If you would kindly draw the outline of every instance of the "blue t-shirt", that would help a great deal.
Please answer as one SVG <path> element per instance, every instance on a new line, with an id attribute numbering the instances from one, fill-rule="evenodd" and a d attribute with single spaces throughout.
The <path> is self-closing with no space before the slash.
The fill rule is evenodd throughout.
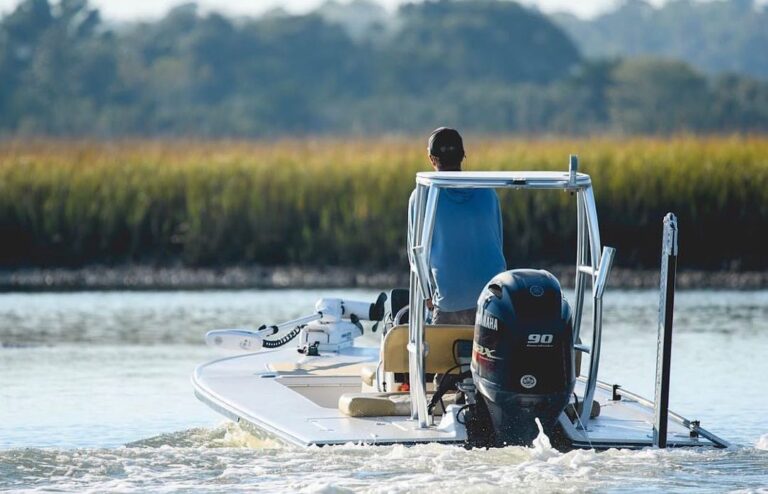
<path id="1" fill-rule="evenodd" d="M 433 303 L 439 310 L 450 312 L 474 308 L 484 286 L 492 277 L 507 269 L 502 247 L 502 221 L 498 197 L 493 189 L 442 189 L 439 196 L 430 256 L 432 274 L 436 285 Z M 409 229 L 412 224 L 414 193 L 409 202 Z"/>

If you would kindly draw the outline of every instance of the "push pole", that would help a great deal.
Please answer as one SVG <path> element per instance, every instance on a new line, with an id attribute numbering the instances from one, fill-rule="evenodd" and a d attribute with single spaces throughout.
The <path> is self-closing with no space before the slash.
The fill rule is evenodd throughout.
<path id="1" fill-rule="evenodd" d="M 653 434 L 653 447 L 667 448 L 667 440 L 669 396 L 674 299 L 677 258 L 678 252 L 678 228 L 677 219 L 673 213 L 669 213 L 664 217 L 660 282 L 659 320 L 658 325 L 656 378 L 654 408 L 655 416 Z"/>

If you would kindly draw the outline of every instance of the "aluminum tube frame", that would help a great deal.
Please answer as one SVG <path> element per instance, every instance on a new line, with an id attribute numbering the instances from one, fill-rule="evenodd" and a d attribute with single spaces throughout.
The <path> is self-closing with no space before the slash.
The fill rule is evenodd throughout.
<path id="1" fill-rule="evenodd" d="M 421 428 L 429 427 L 424 368 L 425 345 L 424 340 L 424 323 L 426 308 L 425 300 L 431 292 L 431 275 L 428 264 L 439 189 L 452 187 L 473 188 L 549 189 L 558 188 L 577 192 L 577 264 L 574 323 L 576 338 L 580 334 L 586 278 L 589 274 L 578 271 L 578 265 L 586 266 L 591 261 L 592 272 L 591 277 L 593 296 L 593 343 L 590 351 L 591 361 L 584 398 L 586 404 L 593 399 L 597 378 L 602 326 L 602 290 L 596 286 L 601 266 L 601 244 L 594 195 L 589 179 L 582 180 L 579 173 L 575 187 L 566 180 L 560 181 L 530 179 L 519 182 L 515 180 L 504 181 L 476 180 L 471 183 L 437 179 L 421 179 L 418 174 L 414 210 L 413 229 L 410 233 L 409 258 L 411 264 L 410 293 L 409 344 L 408 342 L 411 403 L 411 417 L 417 419 Z M 585 414 L 588 419 L 591 406 L 584 406 Z M 425 260 L 428 273 L 424 273 Z M 422 280 L 425 276 L 430 280 Z"/>
<path id="2" fill-rule="evenodd" d="M 473 183 L 465 184 L 459 184 L 448 181 L 432 180 L 432 184 L 444 188 L 506 188 L 516 190 L 577 190 L 585 188 L 585 184 L 570 184 L 567 179 L 555 184 L 549 181 L 523 180 L 519 182 L 512 180 L 505 182 L 483 181 L 477 181 Z"/>
<path id="3" fill-rule="evenodd" d="M 589 250 L 593 267 L 597 270 L 599 268 L 601 259 L 601 244 L 598 221 L 593 190 L 590 186 L 581 193 L 584 201 L 586 219 L 587 221 L 587 228 L 589 235 Z M 592 281 L 595 281 L 594 276 Z M 593 284 L 593 290 L 595 288 Z"/>
<path id="4" fill-rule="evenodd" d="M 417 275 L 419 291 L 423 300 L 432 298 L 432 289 L 429 281 L 430 277 L 428 264 L 425 258 L 424 248 L 420 246 L 417 246 L 412 249 L 412 254 L 414 266 Z"/>
<path id="5" fill-rule="evenodd" d="M 425 216 L 422 231 L 420 234 L 421 245 L 424 250 L 424 259 L 427 267 L 431 266 L 430 262 L 431 248 L 432 241 L 436 216 L 437 207 L 440 194 L 440 189 L 434 186 L 430 186 L 428 190 L 425 209 Z M 430 285 L 432 285 L 431 268 L 428 273 Z"/>
<path id="6" fill-rule="evenodd" d="M 574 329 L 574 343 L 578 341 L 580 334 L 583 309 L 584 296 L 585 286 L 584 281 L 585 274 L 579 270 L 579 266 L 587 265 L 588 238 L 585 234 L 585 226 L 586 220 L 582 193 L 580 190 L 577 194 L 577 239 L 576 262 L 577 267 L 574 288 L 574 319 L 573 323 Z"/>
<path id="7" fill-rule="evenodd" d="M 592 343 L 590 349 L 590 365 L 586 380 L 586 384 L 580 421 L 578 428 L 586 431 L 591 409 L 591 403 L 593 399 L 598 375 L 602 335 L 602 297 L 615 250 L 607 247 L 606 252 L 607 256 L 605 265 L 602 263 L 601 246 L 599 228 L 593 190 L 589 187 L 579 193 L 581 209 L 580 218 L 583 218 L 582 227 L 583 238 L 578 245 L 581 249 L 579 262 L 583 261 L 582 265 L 586 265 L 587 251 L 590 258 L 593 273 L 591 277 L 593 301 L 592 314 Z M 577 299 L 579 315 L 581 315 L 583 304 L 584 277 L 589 276 L 577 270 L 577 277 L 582 279 L 582 283 L 579 287 L 582 291 L 581 301 Z"/>
<path id="8" fill-rule="evenodd" d="M 556 179 L 543 179 L 535 177 L 526 177 L 524 171 L 517 176 L 503 179 L 489 179 L 479 178 L 459 181 L 449 178 L 423 177 L 417 176 L 417 184 L 424 185 L 433 185 L 442 188 L 507 188 L 515 190 L 532 189 L 566 190 L 571 191 L 583 190 L 591 186 L 591 179 L 583 174 L 577 172 L 575 182 L 570 181 L 569 173 L 564 174 Z M 443 174 L 453 172 L 439 172 Z"/>
<path id="9" fill-rule="evenodd" d="M 438 194 L 436 188 L 417 183 L 415 205 L 414 229 L 410 234 L 411 266 L 409 324 L 409 341 L 408 345 L 411 407 L 411 418 L 418 420 L 420 429 L 429 427 L 424 362 L 426 351 L 424 340 L 424 324 L 426 308 L 425 300 L 431 296 L 431 289 L 428 259 L 435 217 Z"/>
<path id="10" fill-rule="evenodd" d="M 675 422 L 702 436 L 713 443 L 717 448 L 726 448 L 730 447 L 730 443 L 705 429 L 701 427 L 697 421 L 692 421 L 668 409 L 668 417 Z M 621 396 L 637 402 L 640 404 L 650 408 L 654 408 L 654 402 L 643 397 L 635 393 L 626 390 L 622 388 L 614 388 L 609 384 L 598 381 L 598 386 L 604 389 L 615 393 Z"/>
<path id="11" fill-rule="evenodd" d="M 419 349 L 417 333 L 418 328 L 423 327 L 424 321 L 423 301 L 420 294 L 418 274 L 412 271 L 410 278 L 411 287 L 410 298 L 409 321 L 409 341 L 407 347 L 409 354 L 410 388 L 411 410 L 411 419 L 420 419 L 420 408 L 418 405 L 421 395 L 414 373 L 415 369 L 417 374 L 419 369 L 423 369 L 423 354 L 419 353 Z M 426 398 L 424 395 L 424 407 L 426 411 Z M 420 426 L 424 426 L 420 421 Z"/>
<path id="12" fill-rule="evenodd" d="M 590 351 L 590 366 L 587 378 L 583 400 L 583 405 L 580 418 L 579 428 L 586 430 L 591 411 L 591 405 L 595 392 L 599 368 L 599 364 L 601 352 L 603 296 L 612 265 L 615 253 L 615 249 L 610 247 L 604 247 L 600 266 L 595 284 L 593 288 L 593 333 L 592 343 Z"/>
<path id="13" fill-rule="evenodd" d="M 409 237 L 410 244 L 409 249 L 410 271 L 409 304 L 409 338 L 407 348 L 409 355 L 409 370 L 419 367 L 416 350 L 416 336 L 417 328 L 423 326 L 423 317 L 422 302 L 420 296 L 422 290 L 418 273 L 417 260 L 415 254 L 415 249 L 420 241 L 420 233 L 422 228 L 425 205 L 425 186 L 417 184 L 415 192 L 414 209 L 412 228 Z M 418 414 L 417 405 L 418 394 L 414 385 L 410 387 L 411 408 L 411 418 L 417 418 Z"/>
<path id="14" fill-rule="evenodd" d="M 612 266 L 615 255 L 616 249 L 612 247 L 603 247 L 600 269 L 597 275 L 597 279 L 595 287 L 595 297 L 601 299 L 603 297 Z"/>
<path id="15" fill-rule="evenodd" d="M 582 399 L 582 408 L 577 429 L 588 430 L 588 422 L 591 416 L 592 404 L 594 397 L 601 346 L 601 337 L 602 325 L 599 321 L 597 325 L 593 329 L 593 336 L 590 355 L 590 365 L 587 377 L 587 382 L 584 395 Z M 593 301 L 593 307 L 595 311 L 602 311 L 602 300 L 595 298 Z"/>

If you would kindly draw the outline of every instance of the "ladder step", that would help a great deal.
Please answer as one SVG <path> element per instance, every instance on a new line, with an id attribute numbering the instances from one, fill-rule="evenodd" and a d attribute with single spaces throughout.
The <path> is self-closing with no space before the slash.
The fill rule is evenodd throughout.
<path id="1" fill-rule="evenodd" d="M 590 353 L 591 351 L 591 346 L 582 344 L 575 344 L 573 348 L 584 353 Z"/>
<path id="2" fill-rule="evenodd" d="M 587 274 L 591 276 L 596 276 L 596 272 L 591 266 L 581 265 L 579 266 L 578 267 L 578 271 L 582 273 Z"/>

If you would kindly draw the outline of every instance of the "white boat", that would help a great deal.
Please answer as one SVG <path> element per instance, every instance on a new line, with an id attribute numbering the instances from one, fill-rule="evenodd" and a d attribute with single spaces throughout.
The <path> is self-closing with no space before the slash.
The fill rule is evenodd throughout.
<path id="1" fill-rule="evenodd" d="M 577 160 L 572 156 L 568 172 L 426 172 L 416 174 L 415 219 L 409 238 L 411 276 L 409 290 L 392 290 L 374 303 L 322 298 L 310 316 L 259 329 L 215 330 L 205 335 L 208 345 L 242 352 L 197 366 L 191 379 L 198 399 L 247 428 L 294 445 L 455 443 L 471 447 L 490 447 L 529 443 L 543 429 L 557 448 L 728 447 L 728 443 L 691 421 L 667 410 L 676 253 L 676 220 L 670 215 L 665 219 L 656 396 L 652 401 L 598 380 L 602 332 L 602 300 L 615 250 L 601 245 L 591 177 L 577 171 Z M 577 232 L 575 286 L 570 305 L 561 294 L 559 282 L 543 270 L 514 270 L 496 275 L 479 298 L 476 326 L 439 326 L 427 324 L 426 301 L 434 292 L 429 269 L 429 254 L 437 204 L 443 188 L 489 188 L 533 191 L 560 190 L 571 193 L 577 204 Z M 359 345 L 364 321 L 379 321 L 378 346 Z M 588 285 L 593 295 L 591 321 L 582 332 L 583 308 Z"/>

